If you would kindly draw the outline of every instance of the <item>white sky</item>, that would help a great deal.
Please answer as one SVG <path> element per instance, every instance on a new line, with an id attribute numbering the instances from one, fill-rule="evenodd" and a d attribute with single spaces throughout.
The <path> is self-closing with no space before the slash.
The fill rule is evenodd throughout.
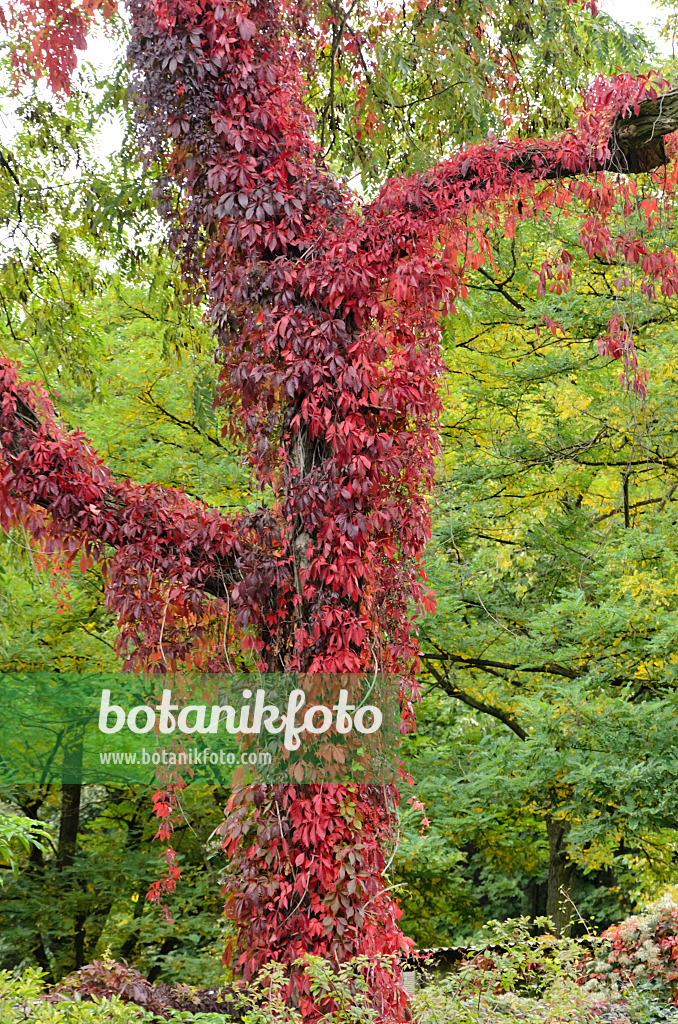
<path id="1" fill-rule="evenodd" d="M 658 9 L 651 0 L 603 0 L 599 0 L 599 8 L 619 22 L 634 25 L 638 24 L 642 25 L 648 35 L 657 42 L 662 52 L 670 53 L 670 48 L 666 40 L 660 39 L 658 30 L 654 27 L 654 22 L 658 19 L 663 23 L 668 12 Z"/>

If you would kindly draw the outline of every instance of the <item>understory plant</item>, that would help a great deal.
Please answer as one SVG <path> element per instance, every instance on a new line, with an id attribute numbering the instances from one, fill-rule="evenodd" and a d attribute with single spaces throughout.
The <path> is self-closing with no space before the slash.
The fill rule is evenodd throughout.
<path id="1" fill-rule="evenodd" d="M 415 1017 L 425 1024 L 456 1024 L 517 1018 L 538 1021 L 587 1022 L 595 1019 L 600 997 L 580 985 L 581 963 L 587 952 L 582 939 L 554 937 L 549 919 L 521 917 L 501 923 L 494 921 L 485 926 L 481 948 L 470 954 L 454 973 L 434 984 L 424 984 L 414 999 Z"/>
<path id="2" fill-rule="evenodd" d="M 591 980 L 612 992 L 630 988 L 678 1006 L 678 904 L 673 896 L 667 894 L 647 907 L 645 912 L 631 917 L 607 929 L 601 936 L 602 942 L 599 954 L 592 966 Z"/>
<path id="3" fill-rule="evenodd" d="M 86 966 L 46 992 L 43 972 L 31 967 L 20 976 L 8 971 L 0 971 L 0 1024 L 22 1024 L 25 1020 L 35 1024 L 160 1024 L 163 1020 L 175 1024 L 219 1024 L 236 1021 L 246 1024 L 301 1024 L 303 1014 L 289 1000 L 290 972 L 285 965 L 271 961 L 251 982 L 220 990 L 200 990 L 184 985 L 151 985 L 136 968 L 107 959 Z M 305 956 L 294 962 L 291 968 L 304 975 L 317 1008 L 316 1017 L 327 1024 L 372 1024 L 379 1019 L 371 983 L 375 965 L 369 958 L 359 957 L 337 967 L 319 957 Z"/>
<path id="4" fill-rule="evenodd" d="M 43 841 L 50 838 L 49 833 L 41 823 L 19 815 L 9 814 L 0 814 L 0 863 L 8 863 L 13 872 L 17 872 L 16 853 L 18 848 L 22 847 L 28 851 L 33 844 L 43 849 Z M 0 873 L 0 884 L 2 884 L 2 877 Z"/>
<path id="5" fill-rule="evenodd" d="M 522 918 L 486 925 L 483 946 L 468 957 L 454 973 L 434 983 L 424 983 L 414 998 L 413 1006 L 415 1018 L 422 1024 L 476 1024 L 519 1020 L 552 1024 L 649 1024 L 678 1019 L 668 1000 L 620 981 L 613 989 L 598 977 L 599 971 L 590 968 L 598 964 L 609 942 L 590 934 L 584 939 L 553 936 L 547 918 Z"/>

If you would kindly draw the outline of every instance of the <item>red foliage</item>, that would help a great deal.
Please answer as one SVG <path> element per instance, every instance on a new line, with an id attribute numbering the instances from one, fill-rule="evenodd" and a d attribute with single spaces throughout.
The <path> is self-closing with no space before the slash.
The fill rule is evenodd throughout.
<path id="1" fill-rule="evenodd" d="M 218 513 L 171 489 L 116 482 L 81 433 L 67 434 L 58 426 L 44 389 L 18 381 L 15 367 L 6 360 L 0 360 L 0 440 L 3 458 L 0 467 L 0 528 L 21 524 L 48 554 L 58 552 L 66 566 L 77 558 L 83 566 L 93 559 L 102 559 L 107 579 L 107 607 L 116 613 L 121 626 L 118 651 L 142 664 L 142 659 L 172 665 L 202 644 L 206 628 L 201 615 L 215 571 L 246 550 L 247 541 Z"/>
<path id="2" fill-rule="evenodd" d="M 125 962 L 104 962 L 95 960 L 67 977 L 53 990 L 52 999 L 57 1002 L 60 996 L 72 997 L 76 992 L 80 999 L 88 1000 L 94 998 L 99 999 L 117 996 L 125 1003 L 130 1002 L 144 1007 L 149 1010 L 159 1009 L 155 1003 L 152 984 L 142 976 L 137 968 L 130 966 Z"/>
<path id="3" fill-rule="evenodd" d="M 13 37 L 19 29 L 23 40 L 21 46 L 14 45 L 12 52 L 12 62 L 15 74 L 15 84 L 19 84 L 32 73 L 36 78 L 45 76 L 50 87 L 55 91 L 69 92 L 72 75 L 77 65 L 77 50 L 84 50 L 87 45 L 87 34 L 93 23 L 96 12 L 100 10 L 107 19 L 117 10 L 117 0 L 81 0 L 77 2 L 53 0 L 17 0 L 11 3 L 8 16 L 0 6 L 0 26 Z"/>
<path id="4" fill-rule="evenodd" d="M 365 953 L 375 960 L 370 981 L 381 1014 L 403 1013 L 406 1004 L 404 991 L 396 984 L 398 954 L 409 951 L 413 943 L 402 935 L 397 924 L 401 912 L 383 890 L 384 845 L 392 836 L 391 821 L 398 798 L 395 788 L 329 784 L 318 786 L 237 787 L 230 800 L 228 820 L 220 827 L 226 853 L 239 858 L 243 874 L 237 889 L 231 888 L 226 910 L 239 928 L 240 942 L 246 951 L 239 960 L 247 978 L 273 958 L 290 964 L 308 950 L 337 962 Z M 297 970 L 295 979 L 304 1015 L 313 1018 L 314 1010 L 305 975 Z"/>
<path id="5" fill-rule="evenodd" d="M 655 907 L 643 915 L 635 916 L 607 929 L 601 936 L 610 944 L 607 959 L 608 969 L 603 973 L 599 972 L 591 975 L 607 983 L 611 980 L 641 988 L 649 984 L 654 986 L 655 992 L 662 987 L 673 1003 L 678 1005 L 678 909 L 673 905 L 662 909 Z"/>
<path id="6" fill-rule="evenodd" d="M 440 316 L 465 294 L 465 277 L 489 256 L 487 231 L 574 201 L 588 207 L 580 238 L 590 256 L 640 264 L 649 289 L 657 279 L 666 295 L 678 290 L 673 254 L 651 251 L 644 240 L 612 235 L 606 223 L 616 194 L 601 170 L 611 158 L 610 133 L 615 118 L 657 91 L 649 79 L 594 83 L 575 128 L 552 142 L 489 143 L 460 153 L 426 173 L 387 182 L 373 202 L 361 206 L 324 168 L 314 142 L 295 42 L 305 30 L 305 9 L 269 0 L 130 0 L 139 132 L 148 159 L 158 159 L 167 171 L 158 189 L 161 212 L 171 221 L 171 244 L 197 299 L 207 297 L 220 369 L 218 400 L 231 411 L 231 430 L 245 439 L 256 480 L 273 495 L 266 506 L 232 521 L 172 490 L 115 482 L 82 435 L 62 432 L 42 392 L 18 381 L 14 366 L 0 363 L 0 524 L 20 523 L 50 552 L 104 559 L 108 606 L 119 615 L 121 651 L 132 665 L 161 671 L 185 661 L 210 670 L 230 670 L 243 648 L 255 650 L 261 670 L 349 673 L 378 667 L 401 677 L 405 725 L 411 722 L 418 654 L 413 609 L 432 607 L 420 558 L 429 536 L 428 498 L 439 442 Z M 239 926 L 238 961 L 248 975 L 272 957 L 288 963 L 305 950 L 341 961 L 356 953 L 398 955 L 407 945 L 397 927 L 399 912 L 383 887 L 384 846 L 392 832 L 394 791 L 329 787 L 235 790 L 222 832 L 235 867 L 228 888 L 228 911 Z M 601 352 L 623 361 L 623 379 L 642 393 L 630 333 L 614 320 Z M 384 1014 L 404 1015 L 403 990 L 385 975 L 376 979 Z M 541 273 L 558 291 L 570 286 L 570 255 L 562 251 Z M 162 840 L 172 841 L 172 789 L 156 798 Z M 172 891 L 178 873 L 170 847 L 166 875 L 152 891 L 155 899 Z M 595 177 L 568 187 L 559 180 L 581 174 Z M 302 990 L 306 1015 L 316 1012 Z"/>
<path id="7" fill-rule="evenodd" d="M 224 1015 L 224 1019 L 235 1021 L 241 1019 L 242 1011 L 235 994 L 227 988 L 198 990 L 185 985 L 170 986 L 163 983 L 154 985 L 141 975 L 138 969 L 123 962 L 96 960 L 69 975 L 51 989 L 45 1001 L 57 1004 L 67 998 L 85 1001 L 119 998 L 123 1003 L 131 1003 L 141 1007 L 156 1020 L 165 1020 L 173 1009 L 188 1013 L 219 1013 Z"/>

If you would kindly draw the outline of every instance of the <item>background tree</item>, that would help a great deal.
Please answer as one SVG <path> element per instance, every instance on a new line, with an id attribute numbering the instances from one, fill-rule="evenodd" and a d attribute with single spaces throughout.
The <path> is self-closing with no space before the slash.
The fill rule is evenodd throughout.
<path id="1" fill-rule="evenodd" d="M 3 152 L 2 219 L 7 226 L 2 265 L 2 348 L 32 376 L 44 380 L 68 429 L 84 426 L 120 476 L 198 490 L 216 506 L 235 508 L 248 501 L 247 475 L 220 434 L 212 403 L 208 334 L 198 313 L 183 305 L 181 283 L 172 270 L 152 207 L 152 177 L 142 172 L 129 138 L 112 158 L 101 153 L 99 126 L 111 114 L 130 122 L 121 67 L 107 80 L 85 65 L 74 80 L 69 98 L 47 97 L 38 89 L 25 89 L 17 103 L 4 91 L 11 129 L 11 149 Z M 158 868 L 151 792 L 130 789 L 10 785 L 2 789 L 3 808 L 49 825 L 51 841 L 25 855 L 15 850 L 19 875 L 7 877 L 0 896 L 2 966 L 14 968 L 33 958 L 52 980 L 109 950 L 120 958 L 135 959 L 149 976 L 213 982 L 220 976 L 223 929 L 219 880 L 207 839 L 221 819 L 228 795 L 213 787 L 188 787 L 181 804 L 192 825 L 177 824 L 175 846 L 185 881 L 172 925 L 146 897 Z M 106 609 L 104 580 L 98 565 L 64 567 L 62 558 L 47 556 L 20 525 L 2 536 L 0 552 L 0 671 L 68 673 L 120 669 L 123 661 L 115 654 L 115 617 Z"/>
<path id="2" fill-rule="evenodd" d="M 323 154 L 341 174 L 360 176 L 363 187 L 373 191 L 388 175 L 423 170 L 461 146 L 482 141 L 489 135 L 516 137 L 556 133 L 567 127 L 581 95 L 596 74 L 614 75 L 621 68 L 632 74 L 644 69 L 650 47 L 639 32 L 625 30 L 600 11 L 562 0 L 534 3 L 513 2 L 509 4 L 492 1 L 483 5 L 465 1 L 453 4 L 435 3 L 408 6 L 330 3 L 319 5 L 317 30 L 313 39 L 312 70 L 308 72 L 309 99 L 317 118 L 317 130 Z"/>
<path id="3" fill-rule="evenodd" d="M 573 908 L 562 906 L 559 889 L 571 889 L 578 907 L 605 920 L 628 913 L 639 885 L 629 877 L 629 867 L 645 872 L 645 884 L 670 878 L 676 807 L 672 774 L 675 703 L 674 477 L 675 297 L 645 290 L 633 271 L 613 260 L 589 261 L 566 205 L 545 230 L 523 225 L 511 239 L 494 236 L 495 267 L 471 280 L 468 300 L 446 332 L 454 383 L 447 403 L 444 464 L 435 545 L 428 562 L 438 597 L 438 614 L 424 624 L 424 665 L 435 688 L 463 705 L 468 727 L 451 747 L 443 740 L 441 758 L 450 758 L 455 781 L 433 769 L 425 790 L 449 825 L 458 857 L 463 831 L 476 837 L 467 855 L 479 866 L 491 832 L 496 853 L 516 865 L 511 842 L 528 851 L 533 882 L 523 876 L 521 894 L 506 877 L 506 895 L 522 910 L 547 911 L 564 926 Z M 617 366 L 600 358 L 612 306 L 619 323 L 629 324 L 650 380 L 645 399 L 617 386 Z M 619 233 L 655 217 L 656 182 L 639 179 L 630 188 L 628 206 L 620 211 Z M 591 884 L 602 871 L 607 890 L 618 887 L 619 907 L 598 900 Z M 673 204 L 662 200 L 663 233 L 669 243 L 673 234 Z M 535 890 L 546 867 L 546 847 L 550 849 L 544 898 Z M 567 274 L 548 272 L 567 253 Z M 485 716 L 500 726 L 490 729 L 477 721 Z M 534 814 L 543 824 L 524 829 Z M 560 324 L 553 335 L 542 323 Z"/>

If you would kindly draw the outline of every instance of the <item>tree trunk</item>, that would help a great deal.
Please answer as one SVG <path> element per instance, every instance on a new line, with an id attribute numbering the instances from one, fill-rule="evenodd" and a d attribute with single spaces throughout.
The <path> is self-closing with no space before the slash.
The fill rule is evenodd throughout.
<path id="1" fill-rule="evenodd" d="M 555 934 L 559 936 L 569 932 L 572 906 L 568 899 L 574 869 L 574 865 L 569 861 L 566 850 L 566 838 L 570 828 L 569 822 L 561 819 L 555 819 L 549 815 L 546 819 L 546 826 L 549 845 L 549 856 L 546 913 L 553 923 Z"/>
<path id="2" fill-rule="evenodd" d="M 61 793 L 61 807 L 56 865 L 59 872 L 67 872 L 71 879 L 70 884 L 75 887 L 79 887 L 81 883 L 71 870 L 75 862 L 79 829 L 82 788 L 80 780 L 82 764 L 83 728 L 76 725 L 67 735 L 64 746 Z M 85 964 L 85 927 L 86 915 L 77 912 L 74 923 L 74 935 L 73 966 L 76 970 Z"/>
<path id="3" fill-rule="evenodd" d="M 131 958 L 138 943 L 142 923 L 141 920 L 146 904 L 146 897 L 144 893 L 138 893 L 138 897 L 135 904 L 132 918 L 133 922 L 133 926 L 131 931 L 119 949 L 118 958 L 124 960 Z"/>
<path id="4" fill-rule="evenodd" d="M 77 724 L 69 729 L 64 745 L 62 772 L 61 809 L 57 857 L 57 866 L 60 871 L 72 867 L 75 857 L 79 824 L 82 785 L 81 781 L 84 726 Z"/>
<path id="5" fill-rule="evenodd" d="M 64 783 L 61 788 L 61 809 L 57 856 L 57 864 L 60 871 L 73 866 L 77 845 L 82 787 L 80 783 Z"/>

